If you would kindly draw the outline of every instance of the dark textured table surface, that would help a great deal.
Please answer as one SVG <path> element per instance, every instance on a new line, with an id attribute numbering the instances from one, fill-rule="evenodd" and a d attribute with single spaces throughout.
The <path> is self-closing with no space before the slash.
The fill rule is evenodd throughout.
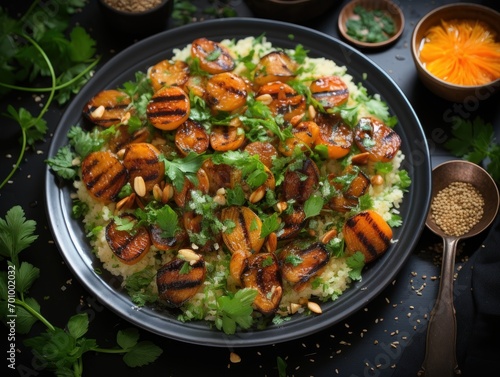
<path id="1" fill-rule="evenodd" d="M 422 361 L 428 316 L 433 306 L 439 284 L 441 240 L 424 228 L 419 243 L 404 266 L 390 285 L 374 300 L 345 320 L 323 331 L 294 341 L 258 347 L 233 349 L 221 347 L 215 348 L 183 343 L 141 331 L 141 338 L 152 341 L 165 350 L 156 362 L 143 368 L 133 369 L 126 367 L 120 356 L 89 354 L 84 357 L 84 376 L 120 375 L 127 376 L 148 376 L 152 375 L 173 376 L 278 376 L 277 357 L 285 359 L 287 376 L 415 376 Z M 55 324 L 62 326 L 70 316 L 82 312 L 88 313 L 91 320 L 89 335 L 104 343 L 113 342 L 117 330 L 129 327 L 128 323 L 103 306 L 98 299 L 85 290 L 64 263 L 50 233 L 44 205 L 44 164 L 51 141 L 50 135 L 55 129 L 64 109 L 53 104 L 46 116 L 50 130 L 46 139 L 27 152 L 20 168 L 5 187 L 0 190 L 0 217 L 4 217 L 7 210 L 14 205 L 22 205 L 28 219 L 36 220 L 39 237 L 30 250 L 23 253 L 23 258 L 41 269 L 41 276 L 30 292 L 42 305 L 43 314 Z M 430 10 L 449 1 L 409 1 L 399 0 L 399 4 L 405 14 L 406 22 L 404 33 L 394 45 L 378 51 L 365 51 L 366 55 L 389 74 L 406 95 L 414 108 L 425 131 L 434 166 L 450 157 L 442 146 L 449 136 L 451 116 L 456 115 L 471 119 L 478 115 L 495 126 L 497 137 L 500 133 L 499 97 L 455 104 L 437 98 L 422 85 L 417 78 L 410 51 L 410 41 L 413 28 L 421 17 Z M 76 19 L 97 41 L 97 47 L 103 59 L 100 65 L 135 41 L 110 35 L 104 24 L 95 1 L 90 1 Z M 5 177 L 19 154 L 18 127 L 13 123 L 2 117 L 0 137 L 0 180 Z M 16 338 L 18 352 L 16 358 L 17 372 L 11 375 L 34 376 L 50 376 L 22 343 L 23 335 Z M 304 25 L 338 38 L 337 22 L 338 14 L 346 1 L 339 1 L 326 14 L 311 20 L 303 21 Z M 0 100 L 0 113 L 5 113 L 8 103 L 34 109 L 39 106 L 30 95 L 16 93 Z M 458 269 L 481 244 L 484 238 L 484 234 L 460 243 L 457 264 Z M 243 1 L 235 0 L 232 4 L 240 16 L 250 17 L 254 16 Z M 228 356 L 234 350 L 241 358 L 241 362 L 232 364 Z M 500 3 L 494 1 L 482 2 L 498 10 Z M 39 323 L 33 329 L 34 333 L 43 330 Z M 7 369 L 4 357 L 1 375 Z M 201 6 L 208 1 L 194 1 Z"/>

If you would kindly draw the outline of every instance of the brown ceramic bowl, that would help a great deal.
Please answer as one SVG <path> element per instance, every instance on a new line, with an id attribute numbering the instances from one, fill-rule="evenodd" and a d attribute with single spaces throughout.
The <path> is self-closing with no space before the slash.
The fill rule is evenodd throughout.
<path id="1" fill-rule="evenodd" d="M 500 42 L 500 13 L 488 7 L 476 4 L 466 3 L 457 3 L 440 7 L 433 10 L 427 14 L 417 23 L 412 34 L 411 47 L 412 56 L 416 67 L 419 78 L 428 89 L 438 96 L 447 100 L 458 103 L 473 100 L 483 100 L 500 91 L 500 78 L 487 84 L 478 86 L 465 86 L 449 83 L 435 76 L 428 71 L 426 69 L 419 59 L 419 53 L 423 39 L 425 38 L 427 32 L 431 27 L 439 24 L 443 18 L 444 20 L 459 19 L 470 19 L 483 21 L 489 25 L 497 34 L 497 42 Z"/>
<path id="2" fill-rule="evenodd" d="M 165 30 L 167 26 L 167 22 L 173 11 L 174 0 L 162 0 L 160 4 L 153 8 L 140 12 L 131 12 L 117 9 L 111 6 L 104 0 L 98 0 L 103 20 L 111 32 L 137 37 L 145 37 Z"/>
<path id="3" fill-rule="evenodd" d="M 316 17 L 322 14 L 334 5 L 338 3 L 336 0 L 245 0 L 250 9 L 259 17 L 297 23 Z"/>
<path id="4" fill-rule="evenodd" d="M 360 48 L 380 48 L 391 44 L 397 40 L 401 35 L 404 29 L 404 15 L 402 11 L 396 4 L 389 0 L 352 0 L 341 10 L 338 20 L 338 27 L 341 34 L 348 43 Z M 394 20 L 396 32 L 388 39 L 382 42 L 375 42 L 373 43 L 360 41 L 350 36 L 347 32 L 346 22 L 353 17 L 357 17 L 354 12 L 354 10 L 357 6 L 361 6 L 369 11 L 378 10 L 385 11 Z"/>

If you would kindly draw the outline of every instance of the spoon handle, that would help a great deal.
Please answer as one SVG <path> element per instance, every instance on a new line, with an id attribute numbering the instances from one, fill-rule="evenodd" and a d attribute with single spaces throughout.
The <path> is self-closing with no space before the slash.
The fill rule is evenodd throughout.
<path id="1" fill-rule="evenodd" d="M 428 377 L 450 377 L 460 373 L 457 362 L 456 355 L 456 321 L 455 310 L 453 302 L 453 280 L 455 260 L 456 248 L 459 239 L 454 237 L 450 238 L 443 237 L 444 247 L 439 290 L 435 305 L 431 312 L 427 330 L 426 347 L 426 353 L 422 368 L 418 375 Z"/>

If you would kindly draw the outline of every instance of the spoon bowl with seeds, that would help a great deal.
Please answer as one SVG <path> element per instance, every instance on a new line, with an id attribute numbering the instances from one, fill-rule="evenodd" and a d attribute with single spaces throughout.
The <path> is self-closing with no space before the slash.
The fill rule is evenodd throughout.
<path id="1" fill-rule="evenodd" d="M 477 235 L 489 226 L 495 218 L 499 207 L 499 192 L 495 182 L 489 174 L 481 167 L 471 162 L 459 160 L 452 160 L 441 164 L 435 167 L 432 172 L 432 181 L 431 206 L 426 221 L 426 226 L 433 232 L 442 237 L 444 246 L 442 260 L 440 284 L 437 298 L 428 323 L 425 358 L 419 376 L 434 377 L 448 377 L 460 374 L 456 357 L 456 320 L 453 299 L 453 280 L 456 248 L 459 240 Z"/>

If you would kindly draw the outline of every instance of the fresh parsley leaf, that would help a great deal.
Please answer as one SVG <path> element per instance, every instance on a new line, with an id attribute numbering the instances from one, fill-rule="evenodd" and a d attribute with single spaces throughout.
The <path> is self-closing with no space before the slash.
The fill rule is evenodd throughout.
<path id="1" fill-rule="evenodd" d="M 16 331 L 21 334 L 28 334 L 32 327 L 39 319 L 36 317 L 23 306 L 16 306 Z M 34 298 L 28 297 L 24 299 L 25 305 L 29 307 L 29 308 L 36 313 L 40 313 L 40 306 Z"/>
<path id="2" fill-rule="evenodd" d="M 126 328 L 128 329 L 118 331 L 116 339 L 117 343 L 120 347 L 124 349 L 128 349 L 133 347 L 138 343 L 140 335 L 138 330 L 135 328 Z"/>
<path id="3" fill-rule="evenodd" d="M 87 333 L 88 329 L 89 321 L 87 314 L 78 314 L 71 317 L 68 322 L 67 325 L 68 332 L 72 337 L 76 339 L 80 338 Z"/>
<path id="4" fill-rule="evenodd" d="M 390 227 L 398 227 L 402 225 L 402 217 L 399 215 L 395 214 L 391 214 L 391 217 L 387 222 Z"/>
<path id="5" fill-rule="evenodd" d="M 70 144 L 74 149 L 78 156 L 80 156 L 82 159 L 92 152 L 98 151 L 102 147 L 104 140 L 97 129 L 91 132 L 84 131 L 81 127 L 77 126 L 72 126 L 67 134 Z"/>
<path id="6" fill-rule="evenodd" d="M 36 222 L 32 220 L 26 220 L 24 210 L 19 206 L 13 206 L 6 214 L 4 219 L 0 218 L 0 255 L 10 259 L 17 266 L 19 265 L 18 254 L 32 244 L 38 237 L 34 232 L 36 228 Z"/>
<path id="7" fill-rule="evenodd" d="M 127 353 L 124 355 L 123 360 L 127 366 L 132 367 L 138 367 L 146 365 L 151 363 L 155 361 L 163 352 L 163 350 L 150 341 L 143 341 L 139 342 L 131 348 L 127 349 Z"/>
<path id="8" fill-rule="evenodd" d="M 92 39 L 85 29 L 79 26 L 75 26 L 70 33 L 70 42 L 68 46 L 68 54 L 70 58 L 73 62 L 84 62 L 92 58 L 96 51 L 95 47 L 96 41 Z"/>
<path id="9" fill-rule="evenodd" d="M 287 364 L 281 357 L 277 357 L 277 358 L 278 376 L 281 377 L 287 377 L 287 371 L 286 373 Z"/>
<path id="10" fill-rule="evenodd" d="M 134 304 L 140 307 L 144 306 L 147 303 L 151 303 L 157 300 L 158 294 L 152 291 L 150 284 L 156 275 L 156 271 L 151 268 L 146 268 L 129 276 L 125 281 L 124 286 L 131 299 Z"/>
<path id="11" fill-rule="evenodd" d="M 304 211 L 307 219 L 308 218 L 313 217 L 319 215 L 323 207 L 324 203 L 324 202 L 323 198 L 318 195 L 312 195 L 305 201 L 304 206 Z"/>
<path id="12" fill-rule="evenodd" d="M 64 179 L 70 180 L 77 176 L 77 167 L 73 165 L 74 156 L 70 148 L 67 144 L 59 149 L 54 157 L 50 158 L 45 161 L 55 173 Z"/>
<path id="13" fill-rule="evenodd" d="M 471 121 L 458 117 L 454 117 L 452 127 L 452 137 L 443 145 L 455 156 L 463 158 L 471 162 L 479 163 L 484 160 L 487 162 L 486 169 L 492 176 L 495 181 L 500 182 L 500 145 L 496 140 L 493 127 L 490 123 L 486 123 L 481 117 L 476 117 Z"/>
<path id="14" fill-rule="evenodd" d="M 411 179 L 407 171 L 405 170 L 401 170 L 398 172 L 399 180 L 398 186 L 403 190 L 407 189 L 411 184 Z"/>
<path id="15" fill-rule="evenodd" d="M 274 212 L 272 215 L 262 218 L 262 222 L 260 238 L 264 239 L 266 237 L 273 232 L 279 229 L 280 225 L 279 217 L 277 212 Z"/>
<path id="16" fill-rule="evenodd" d="M 162 155 L 160 155 L 160 161 L 163 161 L 165 165 L 165 173 L 171 180 L 176 190 L 181 191 L 184 184 L 184 179 L 187 178 L 193 182 L 196 182 L 196 174 L 201 166 L 204 159 L 202 155 L 199 155 L 191 151 L 186 157 L 182 158 L 176 158 L 172 160 L 169 160 Z"/>
<path id="17" fill-rule="evenodd" d="M 238 290 L 233 296 L 220 296 L 217 300 L 217 314 L 219 319 L 216 323 L 217 328 L 224 331 L 228 335 L 234 334 L 238 325 L 243 329 L 247 329 L 251 327 L 253 321 L 252 316 L 253 309 L 252 305 L 258 291 L 248 288 Z"/>
<path id="18" fill-rule="evenodd" d="M 19 294 L 23 294 L 28 291 L 34 282 L 39 276 L 40 270 L 31 264 L 27 262 L 21 262 L 20 266 L 16 270 L 16 290 Z"/>
<path id="19" fill-rule="evenodd" d="M 365 258 L 364 256 L 361 252 L 357 251 L 352 255 L 350 256 L 346 259 L 346 264 L 350 269 L 349 274 L 348 272 L 349 276 L 352 280 L 361 280 L 361 273 L 365 264 Z"/>
<path id="20" fill-rule="evenodd" d="M 26 143 L 32 146 L 37 141 L 43 140 L 43 138 L 48 128 L 45 120 L 38 117 L 34 117 L 29 111 L 24 108 L 17 110 L 11 105 L 8 105 L 7 110 L 8 114 L 6 115 L 10 118 L 14 120 L 19 124 L 26 134 Z"/>

